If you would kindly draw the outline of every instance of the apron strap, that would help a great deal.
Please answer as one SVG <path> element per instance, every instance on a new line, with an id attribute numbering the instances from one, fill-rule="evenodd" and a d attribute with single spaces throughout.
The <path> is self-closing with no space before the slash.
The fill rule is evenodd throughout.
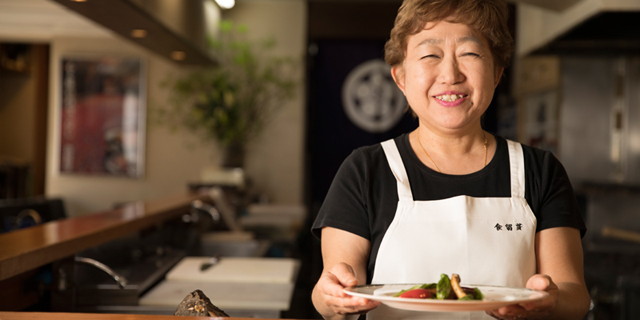
<path id="1" fill-rule="evenodd" d="M 511 197 L 525 198 L 525 174 L 524 159 L 523 152 L 521 144 L 507 139 L 510 165 L 511 189 Z"/>
<path id="2" fill-rule="evenodd" d="M 397 185 L 398 193 L 399 200 L 409 200 L 413 201 L 413 198 L 409 181 L 403 162 L 396 144 L 394 140 L 390 139 L 381 143 L 382 146 L 391 170 L 397 181 Z"/>

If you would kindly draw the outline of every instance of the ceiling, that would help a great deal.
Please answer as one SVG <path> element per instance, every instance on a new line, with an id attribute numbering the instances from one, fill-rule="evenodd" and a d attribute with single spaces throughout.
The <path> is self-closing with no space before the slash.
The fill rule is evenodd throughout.
<path id="1" fill-rule="evenodd" d="M 46 42 L 54 37 L 61 36 L 77 36 L 106 37 L 113 33 L 88 19 L 76 14 L 52 1 L 46 0 L 0 0 L 0 41 L 15 41 Z"/>
<path id="2" fill-rule="evenodd" d="M 203 65 L 216 64 L 209 55 L 192 41 L 179 34 L 138 6 L 133 4 L 137 0 L 92 0 L 80 4 L 65 0 L 0 0 L 0 42 L 47 42 L 56 37 L 103 37 L 119 35 L 165 57 L 169 57 L 174 50 L 186 52 L 186 58 L 176 63 Z M 579 2 L 586 2 L 590 0 L 507 0 L 513 3 L 525 3 L 534 6 L 552 14 L 556 13 L 560 16 L 573 10 Z M 145 39 L 131 39 L 130 31 L 140 25 L 149 30 L 154 30 L 153 36 Z M 306 0 L 310 2 L 399 2 L 402 0 Z M 238 2 L 259 0 L 237 0 Z"/>
<path id="3" fill-rule="evenodd" d="M 151 14 L 129 0 L 93 0 L 82 3 L 78 3 L 67 0 L 0 0 L 0 42 L 48 42 L 57 37 L 105 37 L 118 35 L 169 59 L 175 57 L 174 52 L 182 53 L 179 59 L 172 59 L 176 63 L 188 65 L 212 65 L 216 62 L 200 47 L 171 29 Z M 148 31 L 148 36 L 141 39 L 133 39 L 130 32 L 134 29 L 144 29 Z"/>

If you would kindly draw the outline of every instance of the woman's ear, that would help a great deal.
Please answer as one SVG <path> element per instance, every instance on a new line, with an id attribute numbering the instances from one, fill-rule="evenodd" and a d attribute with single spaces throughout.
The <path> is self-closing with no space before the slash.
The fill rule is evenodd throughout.
<path id="1" fill-rule="evenodd" d="M 495 71 L 495 78 L 494 89 L 497 87 L 500 81 L 501 77 L 503 74 L 504 68 L 502 67 L 497 67 Z"/>
<path id="2" fill-rule="evenodd" d="M 405 75 L 404 68 L 402 64 L 398 64 L 400 65 L 393 66 L 391 69 L 391 74 L 396 84 L 403 93 L 405 92 Z"/>

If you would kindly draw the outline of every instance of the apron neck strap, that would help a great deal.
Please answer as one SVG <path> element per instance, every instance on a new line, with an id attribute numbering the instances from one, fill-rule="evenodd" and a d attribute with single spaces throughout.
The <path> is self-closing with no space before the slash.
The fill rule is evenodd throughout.
<path id="1" fill-rule="evenodd" d="M 524 159 L 523 152 L 521 144 L 507 139 L 510 166 L 511 188 L 511 197 L 525 198 L 525 174 Z"/>
<path id="2" fill-rule="evenodd" d="M 392 172 L 397 182 L 398 195 L 400 200 L 413 200 L 410 184 L 403 162 L 396 144 L 394 140 L 390 139 L 381 143 L 386 157 Z M 510 166 L 511 188 L 511 197 L 525 198 L 525 172 L 523 151 L 521 144 L 507 139 Z"/>
<path id="3" fill-rule="evenodd" d="M 413 198 L 409 181 L 403 162 L 396 144 L 394 140 L 390 139 L 381 143 L 382 146 L 391 170 L 397 181 L 397 185 L 399 200 L 413 200 Z"/>

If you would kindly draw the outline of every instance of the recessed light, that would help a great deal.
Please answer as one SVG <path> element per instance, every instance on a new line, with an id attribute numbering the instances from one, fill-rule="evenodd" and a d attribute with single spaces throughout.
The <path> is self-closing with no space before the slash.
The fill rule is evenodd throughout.
<path id="1" fill-rule="evenodd" d="M 235 0 L 215 0 L 218 5 L 223 9 L 229 9 L 233 8 L 235 4 Z"/>
<path id="2" fill-rule="evenodd" d="M 76 2 L 85 2 L 88 0 L 71 0 L 69 1 Z"/>
<path id="3" fill-rule="evenodd" d="M 183 61 L 186 57 L 186 53 L 183 51 L 172 51 L 170 55 L 171 59 L 178 61 Z"/>
<path id="4" fill-rule="evenodd" d="M 131 32 L 131 36 L 134 38 L 144 38 L 146 37 L 148 33 L 147 30 L 143 29 L 133 29 Z"/>

